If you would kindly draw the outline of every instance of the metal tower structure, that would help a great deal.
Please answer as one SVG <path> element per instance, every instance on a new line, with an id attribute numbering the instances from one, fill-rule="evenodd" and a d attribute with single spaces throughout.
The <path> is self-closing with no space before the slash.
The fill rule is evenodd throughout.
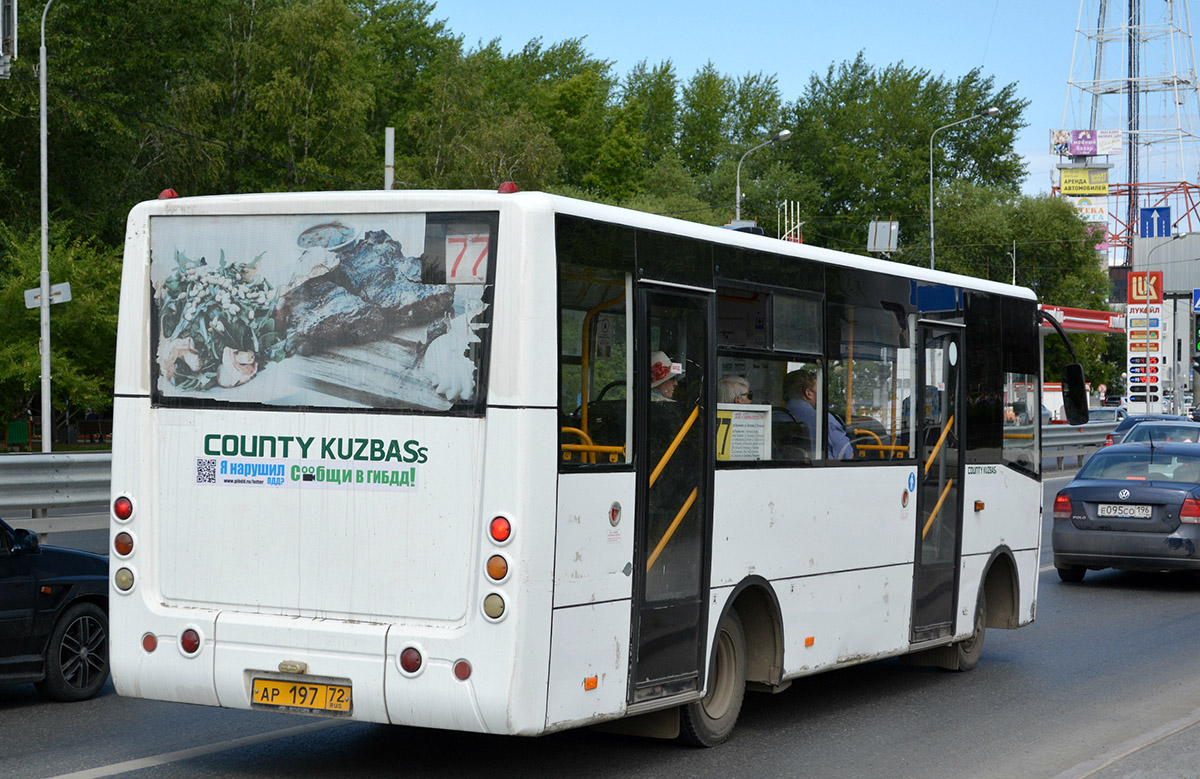
<path id="1" fill-rule="evenodd" d="M 1081 0 L 1071 67 L 1061 129 L 1120 130 L 1120 151 L 1112 155 L 1065 156 L 1060 168 L 1108 169 L 1109 245 L 1132 250 L 1132 240 L 1139 230 L 1139 212 L 1141 208 L 1171 206 L 1171 221 L 1176 230 L 1200 230 L 1200 115 L 1200 94 L 1187 0 Z"/>

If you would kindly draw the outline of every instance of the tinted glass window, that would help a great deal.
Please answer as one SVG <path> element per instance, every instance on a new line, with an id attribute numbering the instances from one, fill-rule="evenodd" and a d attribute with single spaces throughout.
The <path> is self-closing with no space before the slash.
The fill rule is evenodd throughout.
<path id="1" fill-rule="evenodd" d="M 1160 452 L 1114 452 L 1101 450 L 1086 462 L 1075 478 L 1082 479 L 1152 481 L 1162 481 L 1178 483 L 1200 483 L 1200 456 L 1195 455 L 1171 454 Z"/>
<path id="2" fill-rule="evenodd" d="M 1132 427 L 1122 441 L 1124 443 L 1144 441 L 1161 442 L 1194 443 L 1200 440 L 1200 426 L 1145 423 Z"/>

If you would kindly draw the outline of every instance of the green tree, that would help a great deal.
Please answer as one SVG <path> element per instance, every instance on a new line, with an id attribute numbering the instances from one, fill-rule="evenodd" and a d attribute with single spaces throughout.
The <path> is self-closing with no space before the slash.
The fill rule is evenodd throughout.
<path id="1" fill-rule="evenodd" d="M 651 166 L 675 148 L 679 129 L 679 85 L 672 63 L 668 60 L 650 68 L 643 59 L 626 75 L 622 88 L 623 103 L 626 108 L 636 112 L 637 122 L 643 141 L 642 155 L 645 162 Z"/>
<path id="2" fill-rule="evenodd" d="M 89 407 L 97 410 L 111 408 L 121 265 L 119 251 L 92 240 L 73 237 L 75 226 L 61 221 L 54 226 L 49 266 L 52 283 L 70 283 L 73 300 L 51 306 L 51 398 L 57 421 L 69 410 L 74 415 Z M 41 371 L 39 310 L 25 308 L 24 291 L 39 286 L 41 262 L 40 232 L 24 233 L 0 223 L 0 314 L 6 322 L 6 337 L 0 341 L 0 413 L 5 421 L 39 407 Z"/>
<path id="3" fill-rule="evenodd" d="M 678 153 L 686 168 L 694 174 L 710 173 L 721 160 L 730 154 L 731 105 L 734 98 L 734 85 L 730 78 L 719 73 L 710 60 L 683 86 L 679 124 Z"/>
<path id="4" fill-rule="evenodd" d="M 854 60 L 830 66 L 823 76 L 813 75 L 803 95 L 784 109 L 785 122 L 796 135 L 780 152 L 805 179 L 815 183 L 820 196 L 805 209 L 814 216 L 808 232 L 819 235 L 822 245 L 854 251 L 863 245 L 865 225 L 875 217 L 899 220 L 904 251 L 893 258 L 917 264 L 928 261 L 927 247 L 929 142 L 932 134 L 938 128 L 995 105 L 1002 113 L 995 119 L 970 121 L 938 133 L 935 142 L 935 179 L 939 190 L 960 179 L 1016 194 L 1025 170 L 1012 148 L 1015 130 L 1023 126 L 1022 113 L 1029 103 L 1016 97 L 1014 84 L 995 90 L 993 79 L 974 71 L 954 82 L 898 63 L 881 69 L 868 64 L 861 52 Z"/>

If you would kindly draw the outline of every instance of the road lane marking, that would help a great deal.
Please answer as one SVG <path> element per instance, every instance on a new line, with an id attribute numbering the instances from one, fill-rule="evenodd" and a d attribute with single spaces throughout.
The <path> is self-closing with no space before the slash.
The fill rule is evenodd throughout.
<path id="1" fill-rule="evenodd" d="M 1122 743 L 1109 752 L 1081 763 L 1057 775 L 1054 779 L 1085 779 L 1147 748 L 1200 723 L 1200 708 L 1183 717 L 1170 721 L 1155 729 Z"/>
<path id="2" fill-rule="evenodd" d="M 237 748 L 255 745 L 292 736 L 305 734 L 331 727 L 349 724 L 345 721 L 333 720 L 325 720 L 317 722 L 215 743 L 203 746 L 159 754 L 57 776 L 52 779 L 97 779 L 217 753 Z"/>

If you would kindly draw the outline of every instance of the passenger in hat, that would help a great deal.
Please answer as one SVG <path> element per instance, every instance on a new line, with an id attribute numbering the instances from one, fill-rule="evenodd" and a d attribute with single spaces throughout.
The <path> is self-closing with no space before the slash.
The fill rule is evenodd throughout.
<path id="1" fill-rule="evenodd" d="M 673 364 L 670 357 L 663 351 L 655 351 L 651 356 L 650 374 L 651 382 L 651 399 L 655 401 L 673 401 L 673 395 L 677 386 L 679 372 L 677 367 L 672 373 Z"/>

